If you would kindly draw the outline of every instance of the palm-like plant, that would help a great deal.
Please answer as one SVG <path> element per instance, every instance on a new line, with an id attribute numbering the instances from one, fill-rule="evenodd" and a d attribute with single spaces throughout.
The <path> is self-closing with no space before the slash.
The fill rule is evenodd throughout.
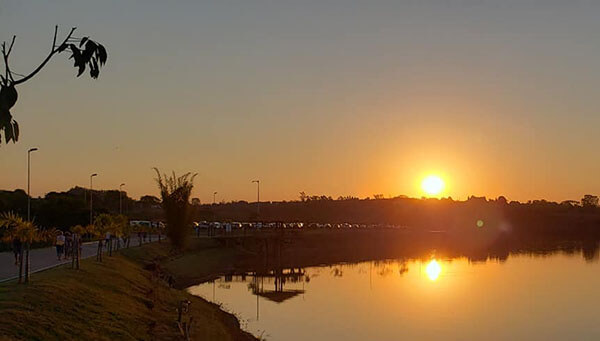
<path id="1" fill-rule="evenodd" d="M 119 238 L 126 238 L 129 236 L 125 234 L 130 232 L 128 228 L 129 224 L 128 218 L 124 215 L 117 215 L 113 217 L 114 231 L 114 235 Z M 120 245 L 120 239 L 118 240 L 117 249 L 118 249 Z"/>
<path id="2" fill-rule="evenodd" d="M 102 253 L 104 236 L 109 232 L 111 232 L 113 228 L 113 220 L 111 216 L 107 214 L 100 214 L 95 218 L 94 223 L 94 234 L 98 239 L 98 244 L 96 260 L 102 263 Z"/>
<path id="3" fill-rule="evenodd" d="M 173 245 L 180 250 L 184 248 L 188 234 L 187 229 L 190 223 L 190 205 L 189 201 L 193 187 L 193 181 L 197 174 L 186 173 L 181 176 L 177 177 L 174 172 L 169 177 L 165 174 L 161 175 L 160 171 L 156 168 L 154 168 L 157 174 L 156 181 L 160 191 L 162 200 L 162 206 L 165 213 L 167 224 L 167 235 Z"/>
<path id="4" fill-rule="evenodd" d="M 25 275 L 24 283 L 28 283 L 29 281 L 30 264 L 29 259 L 30 247 L 32 243 L 40 239 L 41 236 L 37 227 L 32 223 L 34 222 L 27 221 L 16 214 L 10 212 L 0 214 L 0 227 L 6 230 L 3 236 L 3 240 L 11 242 L 15 239 L 19 240 L 24 247 L 24 254 L 22 251 L 19 256 L 19 271 L 18 282 L 22 283 L 23 271 L 24 269 Z"/>

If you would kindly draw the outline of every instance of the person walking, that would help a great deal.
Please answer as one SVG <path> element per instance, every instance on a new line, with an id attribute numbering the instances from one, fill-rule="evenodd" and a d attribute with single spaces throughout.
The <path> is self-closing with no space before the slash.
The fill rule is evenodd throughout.
<path id="1" fill-rule="evenodd" d="M 56 246 L 57 258 L 60 262 L 64 249 L 65 241 L 65 237 L 62 231 L 60 231 L 56 238 Z"/>
<path id="2" fill-rule="evenodd" d="M 70 258 L 70 257 L 72 253 L 73 241 L 72 236 L 70 232 L 66 232 L 65 237 L 64 257 L 65 260 Z"/>
<path id="3" fill-rule="evenodd" d="M 105 237 L 105 247 L 107 251 L 109 248 L 109 243 L 111 239 L 111 234 L 110 232 L 106 232 Z"/>
<path id="4" fill-rule="evenodd" d="M 20 256 L 22 252 L 22 244 L 19 238 L 15 237 L 12 242 L 12 249 L 14 254 L 15 260 L 15 265 L 19 265 Z"/>

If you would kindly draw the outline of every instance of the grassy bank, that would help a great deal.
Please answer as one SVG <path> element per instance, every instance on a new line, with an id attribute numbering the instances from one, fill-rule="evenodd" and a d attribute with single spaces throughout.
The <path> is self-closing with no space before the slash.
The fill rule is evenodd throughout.
<path id="1" fill-rule="evenodd" d="M 105 257 L 104 263 L 98 263 L 91 259 L 84 260 L 79 272 L 63 266 L 33 275 L 32 283 L 28 285 L 19 285 L 12 283 L 0 285 L 0 338 L 9 339 L 44 340 L 124 340 L 128 339 L 149 340 L 173 340 L 182 339 L 176 324 L 178 303 L 183 300 L 191 300 L 190 311 L 186 318 L 193 317 L 191 332 L 192 339 L 205 340 L 249 340 L 254 338 L 240 330 L 238 321 L 232 315 L 222 312 L 217 306 L 179 290 L 170 288 L 155 267 L 147 265 L 155 258 L 168 258 L 167 244 L 154 244 L 128 249 L 113 257 Z"/>

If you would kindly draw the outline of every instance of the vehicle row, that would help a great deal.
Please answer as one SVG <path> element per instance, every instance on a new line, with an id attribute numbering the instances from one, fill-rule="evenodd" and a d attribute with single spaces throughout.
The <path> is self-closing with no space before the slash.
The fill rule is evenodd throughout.
<path id="1" fill-rule="evenodd" d="M 375 224 L 329 223 L 317 223 L 313 222 L 309 223 L 299 222 L 216 222 L 201 221 L 199 222 L 194 222 L 192 226 L 196 229 L 208 229 L 208 228 L 233 230 L 240 229 L 372 229 L 376 228 L 397 229 L 407 228 L 406 226 L 389 224 Z"/>

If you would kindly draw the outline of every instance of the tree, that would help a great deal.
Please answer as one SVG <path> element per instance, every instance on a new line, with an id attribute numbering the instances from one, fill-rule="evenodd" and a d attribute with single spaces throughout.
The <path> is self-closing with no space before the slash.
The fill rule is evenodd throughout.
<path id="1" fill-rule="evenodd" d="M 103 245 L 103 241 L 106 234 L 114 230 L 114 224 L 113 220 L 111 216 L 107 214 L 99 214 L 94 220 L 94 233 L 98 238 L 99 236 L 98 243 L 96 259 L 97 261 L 102 262 Z"/>
<path id="2" fill-rule="evenodd" d="M 0 227 L 4 228 L 6 231 L 3 235 L 4 241 L 12 242 L 15 238 L 20 241 L 23 248 L 21 253 L 19 256 L 19 271 L 18 282 L 22 284 L 23 271 L 24 269 L 25 275 L 24 283 L 28 283 L 30 270 L 29 254 L 31 244 L 36 241 L 42 239 L 43 236 L 40 234 L 38 228 L 31 222 L 25 220 L 19 216 L 11 212 L 0 214 Z"/>
<path id="3" fill-rule="evenodd" d="M 78 38 L 72 37 L 76 28 L 72 28 L 62 42 L 57 43 L 58 31 L 58 26 L 55 26 L 53 41 L 49 54 L 45 58 L 40 65 L 27 75 L 20 75 L 11 70 L 9 63 L 10 57 L 17 36 L 13 36 L 9 45 L 4 41 L 0 47 L 4 64 L 4 74 L 0 76 L 0 144 L 3 132 L 5 143 L 12 141 L 14 143 L 18 141 L 20 130 L 17 121 L 13 119 L 10 109 L 14 106 L 18 98 L 18 94 L 16 86 L 24 83 L 32 78 L 45 67 L 48 62 L 56 55 L 67 51 L 71 53 L 69 59 L 74 59 L 74 65 L 78 70 L 77 77 L 81 76 L 88 67 L 90 71 L 90 75 L 93 79 L 97 79 L 99 75 L 100 69 L 106 62 L 107 58 L 107 52 L 103 45 L 86 37 Z"/>
<path id="4" fill-rule="evenodd" d="M 307 201 L 308 199 L 308 195 L 303 191 L 302 190 L 299 194 L 300 201 L 303 202 Z"/>
<path id="5" fill-rule="evenodd" d="M 154 167 L 157 175 L 156 181 L 159 188 L 162 200 L 162 205 L 165 215 L 167 223 L 167 235 L 175 248 L 182 250 L 185 246 L 188 235 L 188 228 L 191 222 L 190 207 L 189 201 L 193 187 L 193 181 L 197 174 L 187 173 L 177 177 L 174 172 L 169 177 L 165 174 L 161 175 L 160 171 Z"/>
<path id="6" fill-rule="evenodd" d="M 72 237 L 72 268 L 80 269 L 80 265 L 82 236 L 88 233 L 89 229 L 80 225 L 75 226 L 71 227 Z"/>
<path id="7" fill-rule="evenodd" d="M 155 196 L 149 195 L 144 195 L 139 200 L 143 207 L 152 208 L 150 207 L 158 206 L 162 203 L 161 202 L 159 198 Z"/>
<path id="8" fill-rule="evenodd" d="M 596 196 L 588 194 L 586 194 L 581 200 L 581 205 L 584 207 L 597 207 L 599 203 L 599 198 Z"/>

